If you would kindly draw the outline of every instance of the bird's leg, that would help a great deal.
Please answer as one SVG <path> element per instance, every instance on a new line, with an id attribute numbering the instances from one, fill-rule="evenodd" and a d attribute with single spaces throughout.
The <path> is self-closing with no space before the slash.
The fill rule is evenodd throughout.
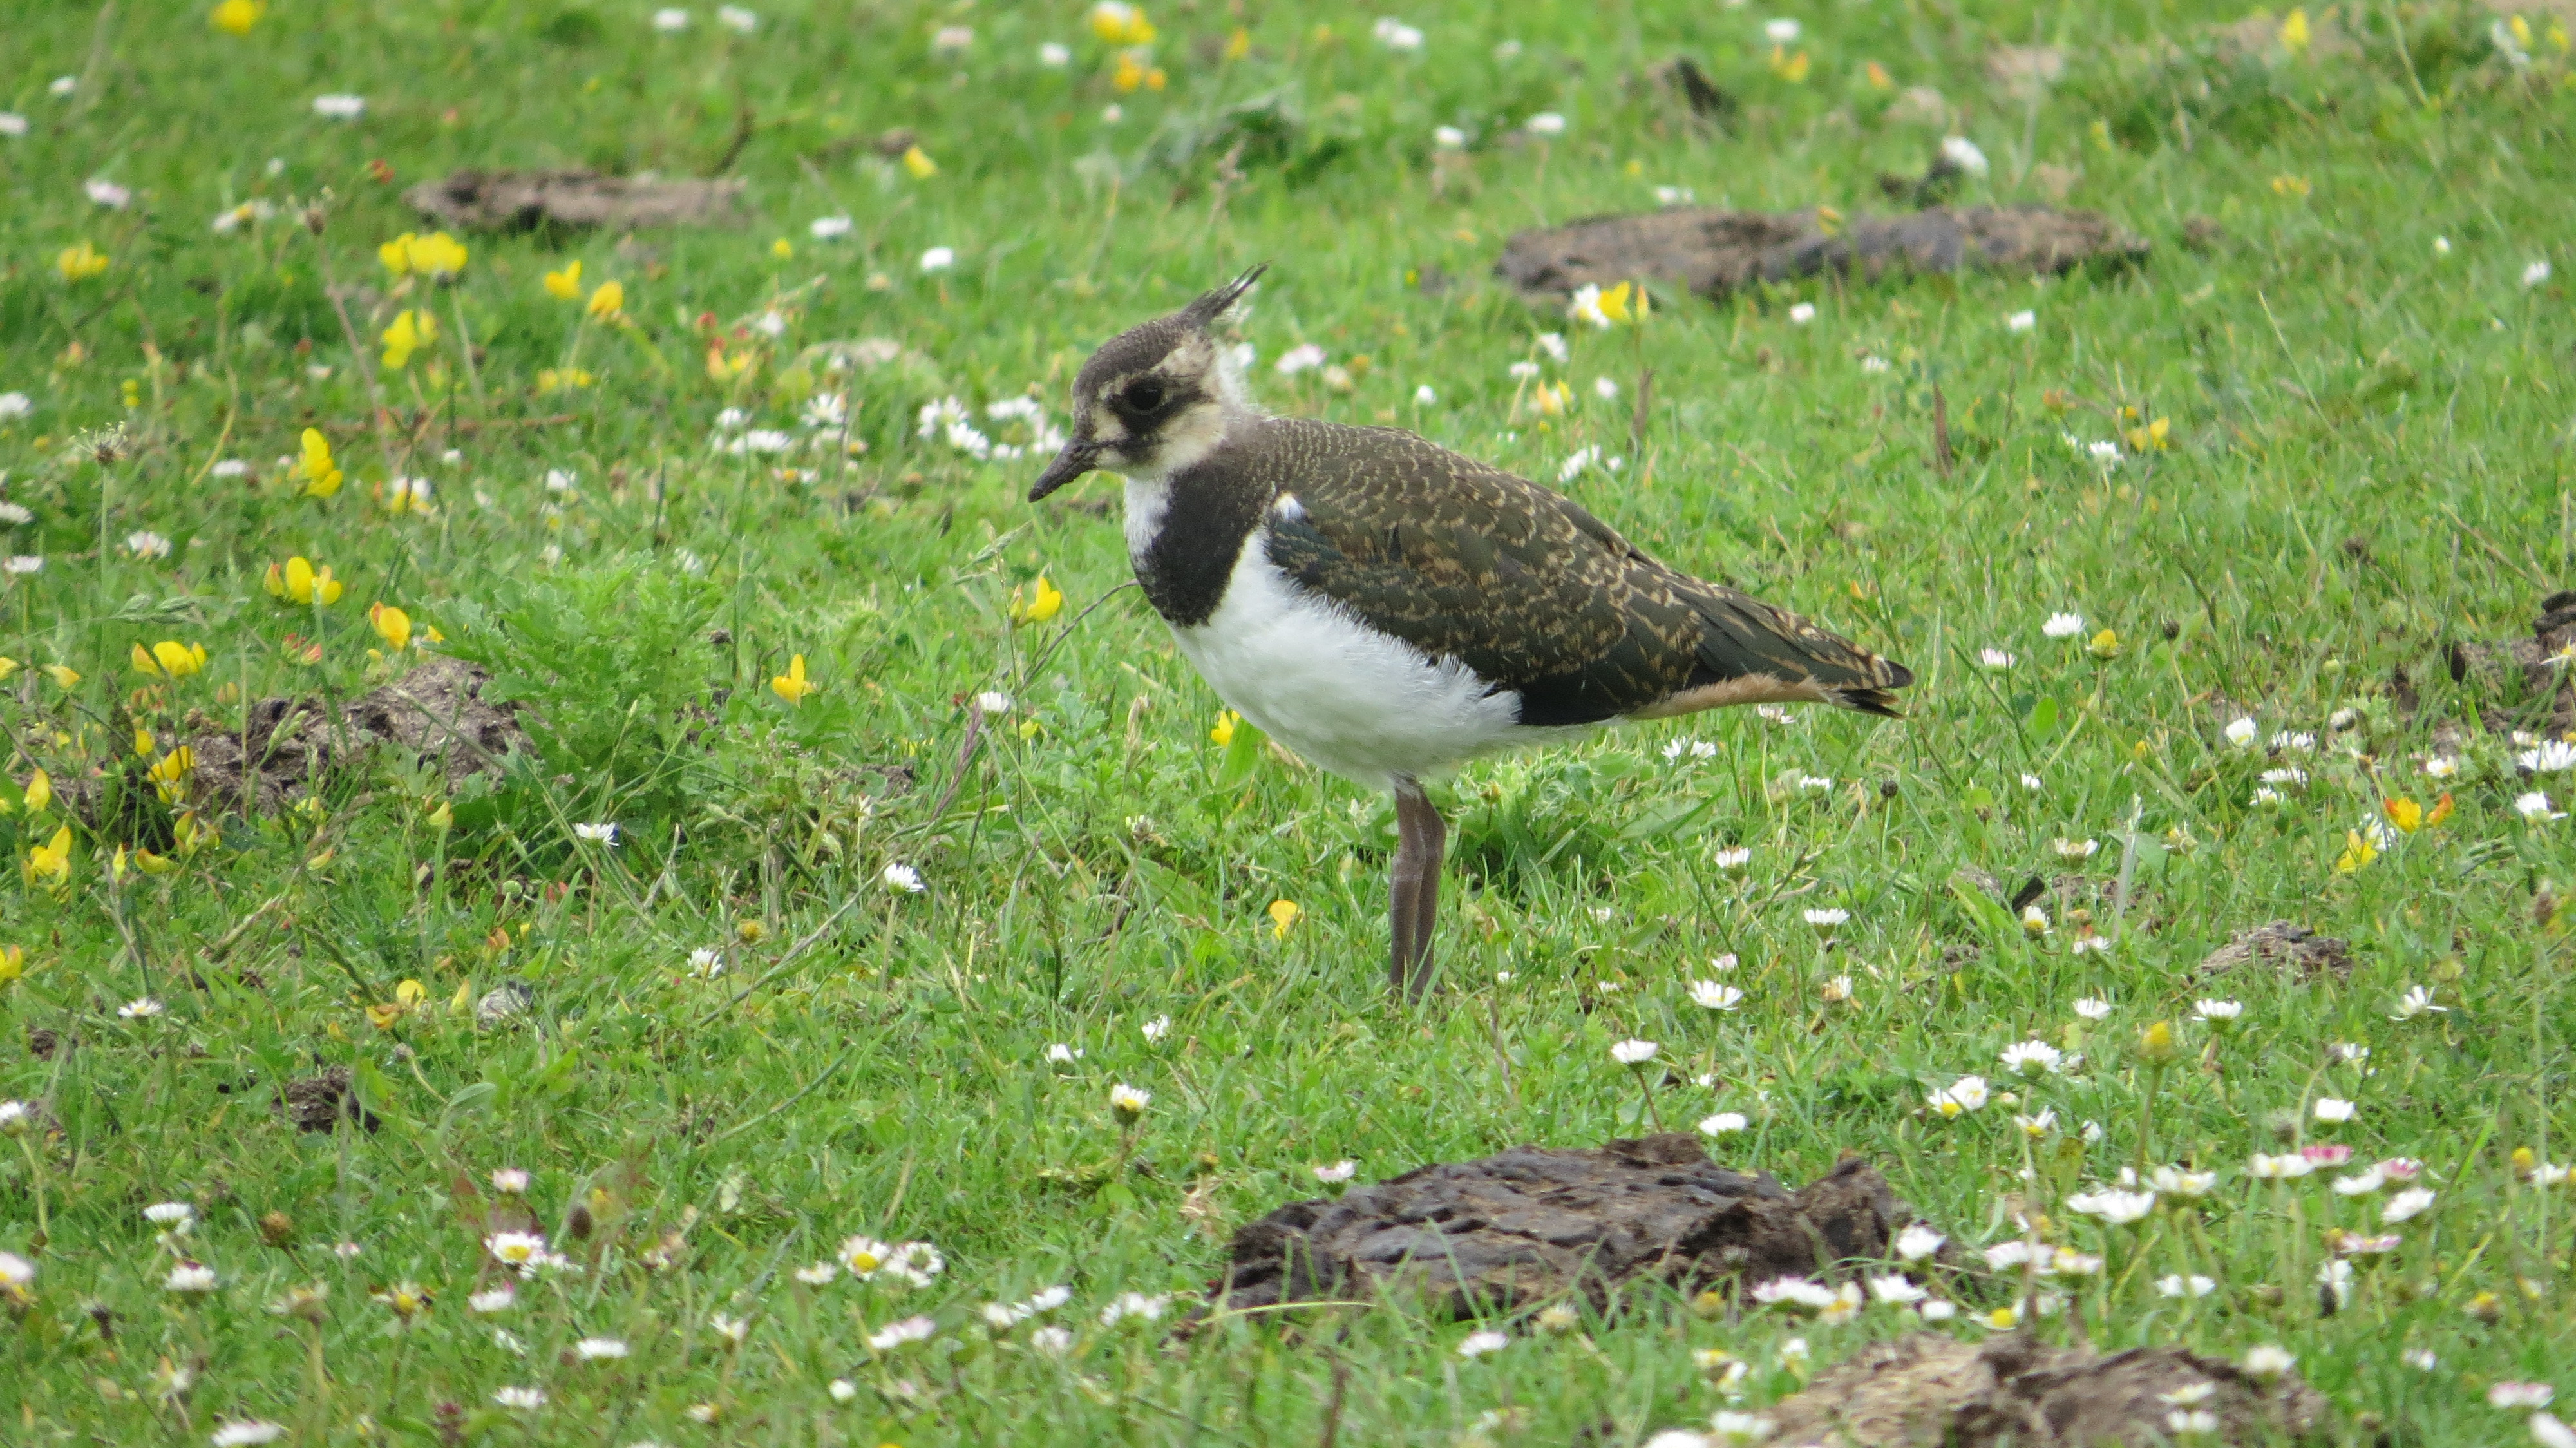
<path id="1" fill-rule="evenodd" d="M 1389 975 L 1391 988 L 1410 999 L 1418 999 L 1428 988 L 1432 932 L 1436 917 L 1440 867 L 1445 848 L 1445 825 L 1428 797 L 1411 778 L 1398 778 L 1395 791 L 1399 842 L 1392 866 L 1390 892 L 1392 948 Z"/>
<path id="2" fill-rule="evenodd" d="M 1406 991 L 1410 966 L 1416 952 L 1416 915 L 1414 901 L 1422 881 L 1415 824 L 1401 786 L 1396 797 L 1398 844 L 1391 864 L 1390 887 L 1391 957 L 1389 967 L 1389 986 L 1400 995 Z"/>
<path id="3" fill-rule="evenodd" d="M 1445 856 L 1446 825 L 1435 804 L 1426 796 L 1420 798 L 1418 828 L 1421 838 L 1422 876 L 1415 900 L 1416 965 L 1414 969 L 1413 994 L 1417 999 L 1431 988 L 1433 945 Z"/>

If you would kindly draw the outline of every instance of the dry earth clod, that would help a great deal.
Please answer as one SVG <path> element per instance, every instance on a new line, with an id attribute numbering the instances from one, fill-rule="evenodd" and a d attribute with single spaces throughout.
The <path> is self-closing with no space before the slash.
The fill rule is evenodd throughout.
<path id="1" fill-rule="evenodd" d="M 1721 1282 L 1833 1274 L 1845 1261 L 1885 1259 L 1893 1235 L 1915 1219 L 1878 1170 L 1855 1157 L 1793 1193 L 1769 1175 L 1733 1172 L 1708 1160 L 1696 1136 L 1668 1133 L 1587 1150 L 1516 1148 L 1480 1160 L 1427 1166 L 1341 1197 L 1290 1203 L 1235 1232 L 1228 1275 L 1211 1290 L 1211 1300 L 1233 1310 L 1390 1292 L 1447 1315 L 1520 1310 L 1577 1293 L 1599 1305 L 1622 1282 L 1653 1278 L 1690 1292 Z"/>

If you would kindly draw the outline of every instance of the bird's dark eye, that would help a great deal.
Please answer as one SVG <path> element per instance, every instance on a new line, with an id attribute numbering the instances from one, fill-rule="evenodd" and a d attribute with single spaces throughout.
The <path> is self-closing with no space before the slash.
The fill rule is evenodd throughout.
<path id="1" fill-rule="evenodd" d="M 1122 401 L 1128 410 L 1140 413 L 1150 413 L 1160 408 L 1167 398 L 1163 384 L 1158 381 L 1147 379 L 1137 381 L 1129 385 L 1122 394 Z"/>

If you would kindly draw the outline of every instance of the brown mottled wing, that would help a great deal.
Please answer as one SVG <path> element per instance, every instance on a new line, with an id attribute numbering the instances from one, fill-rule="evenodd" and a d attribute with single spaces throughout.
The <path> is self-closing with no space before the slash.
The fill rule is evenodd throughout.
<path id="1" fill-rule="evenodd" d="M 1707 699 L 1707 704 L 1809 696 L 1885 714 L 1894 710 L 1883 690 L 1910 682 L 1910 675 L 1796 616 L 1666 568 L 1567 498 L 1402 432 L 1278 418 L 1265 423 L 1239 463 L 1276 477 L 1299 506 L 1270 513 L 1269 557 L 1303 586 L 1324 594 L 1371 626 L 1438 656 L 1456 656 L 1489 681 L 1522 694 L 1522 724 L 1585 724 L 1627 714 L 1706 707 L 1691 692 L 1765 675 L 1783 688 Z"/>

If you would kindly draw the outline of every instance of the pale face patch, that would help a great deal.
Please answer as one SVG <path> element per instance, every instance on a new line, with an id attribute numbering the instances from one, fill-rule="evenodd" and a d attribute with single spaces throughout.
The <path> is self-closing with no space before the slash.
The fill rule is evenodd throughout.
<path id="1" fill-rule="evenodd" d="M 1203 459 L 1222 442 L 1234 421 L 1253 416 L 1235 359 L 1205 333 L 1189 333 L 1149 366 L 1094 379 L 1076 396 L 1076 437 L 1102 447 L 1102 466 L 1132 478 L 1163 479 Z M 1184 400 L 1166 414 L 1130 420 L 1113 402 L 1144 380 L 1160 384 L 1167 395 Z"/>

